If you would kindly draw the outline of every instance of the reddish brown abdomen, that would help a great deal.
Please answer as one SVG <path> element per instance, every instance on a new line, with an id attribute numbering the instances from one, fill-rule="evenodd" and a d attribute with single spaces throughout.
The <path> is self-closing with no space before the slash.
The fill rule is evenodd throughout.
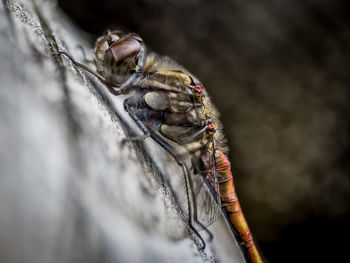
<path id="1" fill-rule="evenodd" d="M 250 231 L 240 206 L 234 187 L 232 174 L 230 168 L 230 163 L 227 158 L 222 151 L 218 150 L 216 152 L 216 166 L 218 174 L 218 178 L 220 195 L 223 209 L 227 212 L 227 218 L 232 229 L 235 235 L 239 236 L 238 240 L 245 254 L 247 261 L 253 263 L 258 263 L 263 262 L 261 258 L 253 240 L 252 235 Z"/>

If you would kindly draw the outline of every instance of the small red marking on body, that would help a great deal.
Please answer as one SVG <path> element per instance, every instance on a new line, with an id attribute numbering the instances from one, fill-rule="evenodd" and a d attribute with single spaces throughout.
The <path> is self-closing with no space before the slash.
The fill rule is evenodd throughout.
<path id="1" fill-rule="evenodd" d="M 190 88 L 195 92 L 193 93 L 197 96 L 201 96 L 203 94 L 204 90 L 204 89 L 200 84 L 196 83 L 194 84 L 196 85 L 190 85 Z"/>
<path id="2" fill-rule="evenodd" d="M 214 122 L 212 121 L 210 121 L 208 125 L 206 127 L 207 131 L 209 135 L 213 135 L 215 132 L 216 131 Z"/>

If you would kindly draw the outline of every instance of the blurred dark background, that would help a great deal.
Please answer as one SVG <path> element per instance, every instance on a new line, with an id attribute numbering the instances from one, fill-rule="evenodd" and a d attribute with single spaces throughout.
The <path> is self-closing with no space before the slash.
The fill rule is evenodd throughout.
<path id="1" fill-rule="evenodd" d="M 221 1 L 199 0 L 140 0 L 134 1 L 102 0 L 58 0 L 59 6 L 73 22 L 91 38 L 91 43 L 107 29 L 119 28 L 140 34 L 151 48 L 161 54 L 169 55 L 196 75 L 204 84 L 219 110 L 228 140 L 237 190 L 245 213 L 257 243 L 267 262 L 341 262 L 345 259 L 348 229 L 350 203 L 349 148 L 350 108 L 349 100 L 350 18 L 350 5 L 348 1 L 316 0 L 263 1 L 253 0 L 245 1 L 239 0 Z"/>

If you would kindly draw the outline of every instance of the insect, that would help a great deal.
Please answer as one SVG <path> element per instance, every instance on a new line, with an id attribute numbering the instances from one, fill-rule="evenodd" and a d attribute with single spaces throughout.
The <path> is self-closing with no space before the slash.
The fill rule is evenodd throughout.
<path id="1" fill-rule="evenodd" d="M 221 131 L 221 125 L 217 117 L 217 112 L 201 82 L 181 66 L 169 58 L 161 56 L 148 50 L 141 37 L 132 33 L 126 34 L 120 31 L 109 31 L 97 40 L 95 50 L 95 58 L 96 72 L 85 65 L 74 61 L 68 54 L 60 52 L 70 58 L 74 64 L 88 71 L 97 77 L 108 89 L 113 95 L 131 94 L 124 102 L 124 108 L 142 131 L 144 135 L 126 139 L 132 141 L 144 139 L 150 137 L 168 152 L 182 169 L 185 182 L 189 214 L 188 219 L 191 230 L 202 240 L 204 249 L 205 243 L 193 225 L 196 221 L 200 225 L 201 218 L 196 217 L 197 212 L 194 206 L 197 190 L 193 188 L 190 172 L 202 180 L 209 190 L 214 202 L 212 210 L 220 206 L 229 224 L 232 231 L 236 237 L 248 262 L 262 262 L 243 214 L 235 191 L 229 162 L 225 154 L 224 138 Z M 177 146 L 182 147 L 190 160 L 190 167 L 186 162 L 184 154 L 180 153 Z M 208 216 L 211 212 L 207 210 Z"/>

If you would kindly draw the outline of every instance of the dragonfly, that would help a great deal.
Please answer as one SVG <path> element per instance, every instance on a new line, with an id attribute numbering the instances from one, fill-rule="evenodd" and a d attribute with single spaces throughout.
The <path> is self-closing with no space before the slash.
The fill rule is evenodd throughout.
<path id="1" fill-rule="evenodd" d="M 215 220 L 219 213 L 223 213 L 242 250 L 247 262 L 254 263 L 263 262 L 255 244 L 237 197 L 231 171 L 231 165 L 227 157 L 225 139 L 222 130 L 222 126 L 218 118 L 218 113 L 202 83 L 193 75 L 180 65 L 168 57 L 159 55 L 148 48 L 141 37 L 134 33 L 126 33 L 117 30 L 107 32 L 96 41 L 94 61 L 96 70 L 76 61 L 66 52 L 59 53 L 67 56 L 75 65 L 91 73 L 105 85 L 109 92 L 116 96 L 123 95 L 129 95 L 124 101 L 124 108 L 144 135 L 128 138 L 124 141 L 139 141 L 150 137 L 169 153 L 181 168 L 185 184 L 186 199 L 188 211 L 188 225 L 191 231 L 199 237 L 202 243 L 202 250 L 206 244 L 197 229 L 204 228 L 209 225 Z"/>

